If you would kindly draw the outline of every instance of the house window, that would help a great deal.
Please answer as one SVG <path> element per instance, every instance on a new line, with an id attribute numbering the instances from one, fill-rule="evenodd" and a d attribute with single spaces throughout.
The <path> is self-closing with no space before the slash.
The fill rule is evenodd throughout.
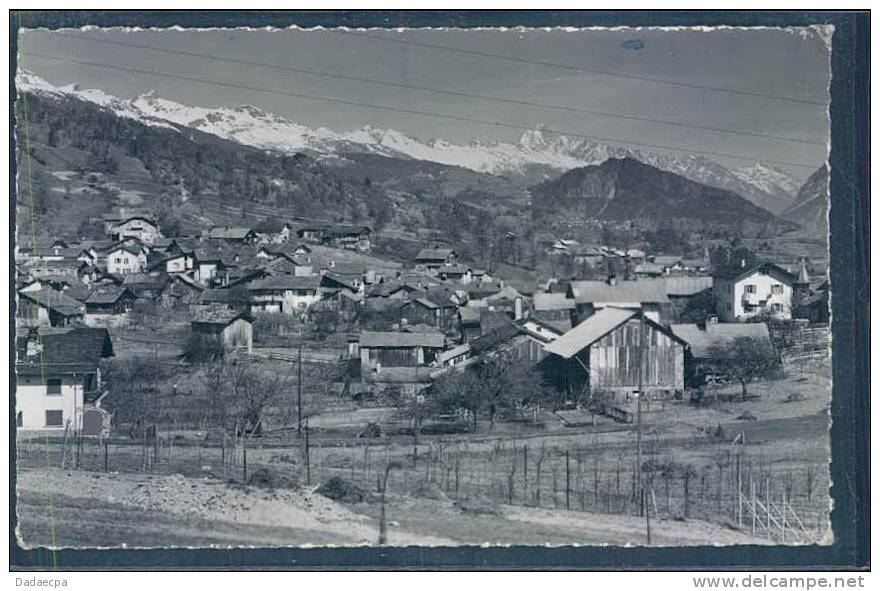
<path id="1" fill-rule="evenodd" d="M 121 263 L 121 259 L 120 257 L 116 257 L 115 262 L 115 263 L 119 264 Z"/>
<path id="2" fill-rule="evenodd" d="M 16 426 L 19 428 L 23 427 L 23 413 L 22 411 L 18 411 L 16 417 Z"/>
<path id="3" fill-rule="evenodd" d="M 62 380 L 57 378 L 51 378 L 47 380 L 47 395 L 61 395 L 61 390 Z"/>
<path id="4" fill-rule="evenodd" d="M 744 289 L 746 294 L 752 294 L 756 293 L 756 285 L 752 284 L 747 284 Z"/>
<path id="5" fill-rule="evenodd" d="M 782 304 L 778 303 L 774 303 L 773 305 L 772 303 L 771 310 L 775 313 L 782 312 L 783 307 Z"/>
<path id="6" fill-rule="evenodd" d="M 771 293 L 775 295 L 781 295 L 783 292 L 783 286 L 780 284 L 773 284 L 771 288 Z"/>
<path id="7" fill-rule="evenodd" d="M 63 410 L 46 410 L 45 415 L 46 427 L 58 427 L 63 426 Z"/>

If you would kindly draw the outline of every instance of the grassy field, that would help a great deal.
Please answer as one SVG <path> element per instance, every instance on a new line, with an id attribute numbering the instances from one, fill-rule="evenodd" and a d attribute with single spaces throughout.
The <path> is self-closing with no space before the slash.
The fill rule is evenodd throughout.
<path id="1" fill-rule="evenodd" d="M 390 428 L 385 438 L 355 439 L 356 427 L 370 421 L 388 425 L 394 422 L 394 409 L 330 408 L 316 418 L 307 460 L 303 442 L 291 434 L 287 441 L 274 437 L 257 438 L 248 444 L 246 464 L 243 452 L 191 432 L 161 433 L 156 446 L 121 438 L 110 440 L 105 474 L 103 451 L 95 442 L 85 442 L 76 470 L 73 448 L 67 451 L 66 470 L 61 470 L 61 442 L 36 439 L 18 441 L 19 511 L 23 540 L 38 544 L 50 544 L 52 527 L 57 544 L 152 543 L 282 544 L 375 543 L 378 509 L 375 499 L 386 466 L 393 465 L 388 482 L 390 543 L 445 544 L 506 543 L 644 543 L 644 521 L 636 495 L 636 437 L 633 428 L 612 423 L 576 428 L 499 425 L 497 431 L 425 437 L 417 448 L 411 437 Z M 783 497 L 792 514 L 786 543 L 829 542 L 828 378 L 807 374 L 752 385 L 754 397 L 742 403 L 729 387 L 711 404 L 696 406 L 684 400 L 655 403 L 645 413 L 642 479 L 648 489 L 655 544 L 782 542 L 776 527 L 769 534 L 759 526 L 753 537 L 748 513 L 740 527 L 738 488 L 749 499 L 753 483 L 757 499 L 779 505 Z M 373 502 L 334 503 L 313 491 L 335 476 L 373 497 Z M 129 533 L 101 534 L 119 519 L 119 512 L 134 506 Z M 314 498 L 328 504 L 331 521 L 313 520 Z M 300 511 L 281 521 L 275 518 L 287 510 Z M 268 502 L 263 518 L 253 507 Z M 747 410 L 756 420 L 739 420 Z M 45 511 L 49 494 L 54 513 Z M 187 516 L 173 527 L 176 514 Z"/>

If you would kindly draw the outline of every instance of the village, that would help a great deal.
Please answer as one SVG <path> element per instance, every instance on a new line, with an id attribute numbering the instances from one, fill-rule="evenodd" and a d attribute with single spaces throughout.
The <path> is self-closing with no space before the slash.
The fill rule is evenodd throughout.
<path id="1" fill-rule="evenodd" d="M 95 220 L 106 236 L 98 241 L 70 235 L 34 245 L 22 239 L 17 250 L 16 416 L 20 469 L 48 464 L 55 468 L 211 478 L 271 489 L 305 485 L 380 524 L 379 543 L 387 543 L 386 490 L 398 542 L 411 538 L 432 512 L 438 516 L 417 543 L 496 543 L 523 532 L 505 529 L 498 505 L 591 512 L 633 521 L 606 541 L 644 542 L 645 516 L 657 542 L 686 518 L 732 528 L 734 540 L 810 543 L 826 535 L 827 473 L 821 458 L 829 401 L 828 286 L 824 268 L 805 259 L 782 261 L 739 258 L 735 249 L 716 242 L 691 253 L 650 252 L 627 244 L 585 244 L 565 236 L 546 239 L 542 255 L 557 273 L 534 283 L 466 260 L 446 241 L 426 241 L 405 261 L 379 254 L 383 236 L 366 224 L 306 223 L 269 217 L 249 227 L 209 226 L 189 235 L 163 236 L 154 212 L 119 206 Z M 443 524 L 462 517 L 475 527 L 469 535 L 444 530 Z M 418 504 L 448 501 L 455 507 L 451 518 L 438 509 Z M 576 542 L 581 534 L 573 524 L 558 543 Z M 374 543 L 367 533 L 346 542 Z"/>

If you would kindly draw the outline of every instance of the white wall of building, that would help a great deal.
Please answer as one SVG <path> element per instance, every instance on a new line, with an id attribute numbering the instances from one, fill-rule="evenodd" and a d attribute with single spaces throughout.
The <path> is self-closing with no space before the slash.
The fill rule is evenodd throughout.
<path id="1" fill-rule="evenodd" d="M 63 431 L 65 423 L 69 420 L 71 428 L 79 428 L 81 424 L 81 412 L 83 405 L 83 377 L 48 375 L 45 379 L 41 376 L 17 375 L 16 402 L 16 416 L 21 411 L 22 423 L 21 429 L 42 430 L 49 429 Z M 58 410 L 62 411 L 62 424 L 58 426 L 46 426 L 46 411 Z M 61 379 L 61 393 L 51 395 L 47 393 L 47 380 Z"/>

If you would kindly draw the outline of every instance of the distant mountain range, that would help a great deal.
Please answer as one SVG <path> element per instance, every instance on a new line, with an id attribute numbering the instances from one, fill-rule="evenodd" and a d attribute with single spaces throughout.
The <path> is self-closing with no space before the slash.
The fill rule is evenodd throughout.
<path id="1" fill-rule="evenodd" d="M 609 159 L 634 159 L 662 170 L 676 173 L 694 181 L 733 192 L 774 213 L 780 213 L 791 205 L 801 182 L 782 170 L 760 163 L 734 171 L 706 157 L 651 152 L 613 146 L 590 140 L 549 133 L 542 128 L 523 132 L 517 142 L 474 142 L 462 146 L 439 139 L 420 140 L 392 129 L 382 129 L 366 126 L 354 131 L 341 133 L 323 127 L 314 129 L 272 114 L 252 105 L 212 108 L 185 105 L 148 93 L 129 100 L 116 97 L 94 89 L 82 89 L 75 85 L 57 87 L 28 71 L 20 71 L 17 78 L 17 87 L 37 94 L 74 97 L 97 104 L 123 117 L 138 120 L 146 125 L 173 128 L 186 127 L 258 148 L 291 153 L 304 151 L 326 156 L 350 153 L 367 153 L 396 158 L 413 159 L 460 167 L 482 173 L 523 178 L 527 184 L 549 179 L 571 169 L 600 164 Z"/>
<path id="2" fill-rule="evenodd" d="M 792 205 L 782 213 L 783 217 L 800 225 L 803 232 L 823 239 L 827 236 L 828 228 L 829 174 L 827 165 L 823 165 L 809 177 L 805 184 L 800 188 Z"/>
<path id="3" fill-rule="evenodd" d="M 696 182 L 631 158 L 612 158 L 600 164 L 571 170 L 556 179 L 542 183 L 531 188 L 533 207 L 552 216 L 564 216 L 570 219 L 633 220 L 644 226 L 667 224 L 690 229 L 700 229 L 716 226 L 737 227 L 744 235 L 791 226 L 749 201 L 730 191 Z"/>

